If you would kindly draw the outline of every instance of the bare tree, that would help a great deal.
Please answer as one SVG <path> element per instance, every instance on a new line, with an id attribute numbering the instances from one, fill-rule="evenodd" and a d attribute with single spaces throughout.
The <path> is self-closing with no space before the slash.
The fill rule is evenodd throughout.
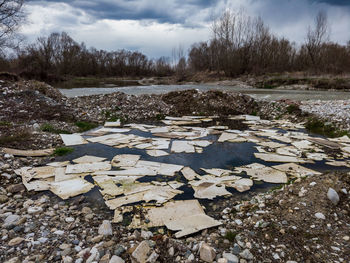
<path id="1" fill-rule="evenodd" d="M 15 42 L 17 30 L 26 17 L 22 9 L 25 0 L 0 0 L 0 50 L 2 51 L 7 48 L 12 48 L 16 47 L 16 42 Z"/>
<path id="2" fill-rule="evenodd" d="M 310 59 L 313 66 L 316 70 L 318 69 L 320 65 L 319 65 L 321 57 L 321 48 L 323 44 L 329 41 L 329 28 L 327 15 L 325 11 L 320 11 L 317 15 L 315 19 L 315 21 L 314 28 L 310 27 L 308 29 L 306 41 L 306 48 L 307 48 Z"/>

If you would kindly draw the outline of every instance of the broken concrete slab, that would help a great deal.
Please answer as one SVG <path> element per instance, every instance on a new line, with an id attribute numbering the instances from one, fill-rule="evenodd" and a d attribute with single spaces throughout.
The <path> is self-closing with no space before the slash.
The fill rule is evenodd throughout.
<path id="1" fill-rule="evenodd" d="M 81 178 L 75 178 L 77 179 L 73 179 L 59 182 L 52 182 L 50 185 L 50 189 L 48 189 L 61 198 L 65 200 L 71 197 L 73 197 L 81 194 L 86 193 L 91 190 L 94 186 L 94 185 Z"/>
<path id="2" fill-rule="evenodd" d="M 152 185 L 154 186 L 149 186 L 141 187 L 138 192 L 119 197 L 111 200 L 106 201 L 106 205 L 111 209 L 114 210 L 122 206 L 127 204 L 131 204 L 143 201 L 149 202 L 154 200 L 157 204 L 161 204 L 166 202 L 171 199 L 178 194 L 184 193 L 182 191 L 174 189 L 169 186 L 156 186 Z"/>
<path id="3" fill-rule="evenodd" d="M 53 162 L 46 164 L 47 166 L 58 167 L 65 167 L 70 164 L 70 161 L 65 161 L 61 162 Z"/>
<path id="4" fill-rule="evenodd" d="M 120 127 L 121 126 L 121 122 L 118 118 L 118 120 L 114 122 L 105 122 L 104 126 L 107 127 Z"/>
<path id="5" fill-rule="evenodd" d="M 221 225 L 221 222 L 218 221 L 204 214 L 196 214 L 184 218 L 180 218 L 170 221 L 165 222 L 165 226 L 169 229 L 173 231 L 178 231 L 175 235 L 176 238 L 180 238 L 200 231 L 209 228 L 215 227 Z"/>
<path id="6" fill-rule="evenodd" d="M 151 156 L 154 157 L 160 157 L 169 155 L 169 153 L 162 150 L 147 150 L 146 153 Z"/>
<path id="7" fill-rule="evenodd" d="M 236 181 L 232 184 L 229 185 L 229 186 L 234 188 L 238 191 L 240 192 L 244 192 L 250 190 L 250 189 L 253 185 L 254 184 L 253 180 L 246 178 L 242 178 Z"/>
<path id="8" fill-rule="evenodd" d="M 73 162 L 77 164 L 90 163 L 102 162 L 106 160 L 106 158 L 94 156 L 86 155 L 84 156 L 83 156 L 79 158 L 73 160 Z"/>
<path id="9" fill-rule="evenodd" d="M 330 138 L 329 140 L 334 142 L 341 143 L 350 143 L 350 138 L 346 135 L 344 135 L 344 136 L 336 138 Z"/>
<path id="10" fill-rule="evenodd" d="M 32 171 L 34 174 L 33 179 L 45 179 L 50 177 L 54 177 L 55 173 L 56 167 L 48 166 L 43 166 L 41 167 L 35 167 L 31 169 L 31 173 Z"/>
<path id="11" fill-rule="evenodd" d="M 219 177 L 232 174 L 233 172 L 234 171 L 224 169 L 214 168 L 209 169 L 203 168 L 200 169 L 211 175 L 217 176 Z"/>
<path id="12" fill-rule="evenodd" d="M 257 144 L 261 146 L 266 147 L 273 149 L 278 148 L 284 147 L 287 145 L 279 143 L 270 141 L 268 142 L 258 142 Z"/>
<path id="13" fill-rule="evenodd" d="M 293 146 L 286 146 L 284 147 L 283 147 L 276 149 L 276 153 L 280 155 L 290 156 L 295 157 L 299 157 L 301 155 L 301 151 Z"/>
<path id="14" fill-rule="evenodd" d="M 350 167 L 350 162 L 346 161 L 337 161 L 334 160 L 326 162 L 327 165 L 338 167 Z"/>
<path id="15" fill-rule="evenodd" d="M 207 147 L 212 144 L 212 142 L 205 140 L 192 140 L 194 141 L 190 141 L 189 144 L 200 147 Z"/>
<path id="16" fill-rule="evenodd" d="M 215 227 L 221 225 L 221 222 L 215 220 L 204 213 L 203 209 L 197 200 L 187 200 L 183 201 L 179 201 L 169 202 L 165 204 L 161 207 L 157 207 L 147 208 L 146 212 L 145 217 L 149 223 L 140 224 L 139 220 L 134 220 L 130 226 L 131 228 L 150 227 L 154 227 L 165 226 L 169 229 L 175 231 L 181 230 L 177 234 L 176 232 L 175 237 L 178 238 L 195 233 L 208 228 Z"/>
<path id="17" fill-rule="evenodd" d="M 194 146 L 189 143 L 189 141 L 173 141 L 172 143 L 171 152 L 178 153 L 195 153 L 195 149 Z"/>
<path id="18" fill-rule="evenodd" d="M 314 146 L 312 146 L 312 142 L 311 142 L 308 140 L 303 140 L 301 141 L 296 141 L 291 143 L 293 146 L 300 150 L 310 149 Z"/>
<path id="19" fill-rule="evenodd" d="M 234 140 L 238 138 L 238 135 L 233 133 L 231 133 L 223 132 L 220 137 L 219 136 L 218 142 L 224 142 Z"/>
<path id="20" fill-rule="evenodd" d="M 308 140 L 316 144 L 327 147 L 333 149 L 337 149 L 341 148 L 341 144 L 340 146 L 338 143 L 330 141 L 325 139 L 319 138 L 309 138 Z"/>
<path id="21" fill-rule="evenodd" d="M 285 172 L 292 175 L 296 177 L 301 177 L 313 175 L 318 175 L 322 174 L 318 172 L 301 166 L 294 163 L 286 163 L 288 164 L 284 164 L 273 166 L 272 167 L 272 168 Z"/>
<path id="22" fill-rule="evenodd" d="M 201 199 L 209 199 L 211 200 L 219 196 L 226 196 L 231 195 L 231 193 L 227 191 L 224 185 L 218 186 L 217 184 L 200 180 L 202 181 L 191 181 L 190 183 L 195 192 L 194 197 Z"/>
<path id="23" fill-rule="evenodd" d="M 194 180 L 196 178 L 200 177 L 194 170 L 189 167 L 184 167 L 181 171 L 181 172 L 185 178 L 189 181 Z"/>
<path id="24" fill-rule="evenodd" d="M 104 171 L 111 170 L 111 164 L 108 162 L 95 162 L 93 163 L 83 163 L 71 165 L 68 165 L 66 169 L 66 173 L 69 174 L 75 174 L 88 173 L 92 173 L 98 171 Z"/>
<path id="25" fill-rule="evenodd" d="M 292 163 L 313 163 L 313 161 L 307 160 L 304 159 L 291 156 L 285 156 L 276 154 L 264 153 L 254 153 L 255 157 L 263 160 L 267 162 L 273 162 Z"/>
<path id="26" fill-rule="evenodd" d="M 59 167 L 55 169 L 54 174 L 55 179 L 54 180 L 55 182 L 59 182 L 76 178 L 80 175 L 74 174 L 68 174 L 68 176 L 65 172 L 65 167 Z"/>
<path id="27" fill-rule="evenodd" d="M 54 149 L 53 148 L 40 150 L 21 150 L 9 148 L 2 148 L 1 151 L 7 154 L 10 154 L 15 156 L 32 157 L 36 157 L 49 156 L 53 154 L 54 153 Z"/>
<path id="28" fill-rule="evenodd" d="M 89 143 L 79 134 L 60 134 L 61 138 L 66 146 L 70 146 L 86 144 Z"/>
<path id="29" fill-rule="evenodd" d="M 49 190 L 51 185 L 51 181 L 45 180 L 33 180 L 35 181 L 28 182 L 22 181 L 23 185 L 26 187 L 27 191 L 44 191 Z"/>
<path id="30" fill-rule="evenodd" d="M 149 161 L 145 161 L 139 160 L 141 161 L 138 161 L 135 167 L 138 168 L 148 168 L 153 170 L 157 172 L 157 174 L 161 175 L 170 176 L 174 176 L 176 172 L 179 172 L 183 167 L 182 165 L 178 165 L 165 163 L 153 162 Z"/>
<path id="31" fill-rule="evenodd" d="M 120 155 L 116 155 L 112 160 L 112 165 L 116 167 L 134 167 L 139 160 L 141 156 L 139 155 L 126 154 L 122 154 Z"/>
<path id="32" fill-rule="evenodd" d="M 98 183 L 98 186 L 103 189 L 99 191 L 102 193 L 100 194 L 104 195 L 115 196 L 121 195 L 125 192 L 124 191 L 122 187 L 118 187 L 112 179 L 109 180 L 103 181 Z"/>
<path id="33" fill-rule="evenodd" d="M 120 176 L 140 176 L 138 177 L 145 176 L 155 176 L 158 174 L 156 169 L 154 169 L 147 167 L 141 167 L 129 168 L 125 167 L 125 169 L 116 171 L 98 171 L 93 173 L 93 175 L 101 175 Z"/>

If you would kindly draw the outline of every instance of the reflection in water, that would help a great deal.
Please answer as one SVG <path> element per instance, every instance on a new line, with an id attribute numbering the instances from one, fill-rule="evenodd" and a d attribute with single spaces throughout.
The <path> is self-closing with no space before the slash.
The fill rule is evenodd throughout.
<path id="1" fill-rule="evenodd" d="M 190 167 L 202 176 L 206 173 L 199 168 L 213 168 L 232 169 L 236 167 L 253 163 L 259 163 L 268 166 L 277 165 L 281 163 L 264 162 L 263 160 L 255 158 L 254 153 L 257 153 L 256 144 L 248 142 L 240 143 L 233 143 L 227 142 L 221 143 L 217 142 L 218 135 L 210 135 L 201 139 L 215 142 L 209 146 L 204 148 L 202 154 L 196 153 L 191 154 L 181 153 L 171 153 L 170 155 L 161 157 L 153 157 L 148 155 L 145 150 L 133 148 L 122 148 L 120 149 L 97 143 L 91 143 L 75 146 L 75 151 L 68 155 L 62 157 L 58 157 L 56 161 L 72 160 L 87 155 L 91 155 L 100 157 L 104 157 L 111 161 L 115 155 L 122 154 L 132 154 L 141 155 L 142 160 L 182 165 Z M 172 181 L 177 180 L 186 184 L 179 189 L 185 192 L 175 197 L 174 200 L 186 200 L 193 199 L 194 190 L 187 184 L 187 180 L 180 174 L 174 177 L 158 176 L 147 176 L 139 179 L 138 182 L 163 181 Z M 336 170 L 341 170 L 348 171 L 349 168 L 329 166 L 325 164 L 325 161 L 319 161 L 312 164 L 305 164 L 302 166 L 321 172 Z M 86 195 L 88 199 L 92 200 L 97 205 L 105 207 L 103 198 L 96 187 Z M 264 189 L 266 190 L 277 185 L 268 183 L 255 181 L 253 186 L 249 192 L 258 192 Z M 130 133 L 140 136 L 147 137 L 155 137 L 150 133 L 137 130 L 132 130 Z M 244 194 L 239 192 L 232 188 L 226 189 L 236 196 L 240 196 Z M 247 177 L 244 173 L 239 176 Z M 91 182 L 93 178 L 87 177 Z M 217 198 L 213 201 L 218 200 L 223 198 Z"/>

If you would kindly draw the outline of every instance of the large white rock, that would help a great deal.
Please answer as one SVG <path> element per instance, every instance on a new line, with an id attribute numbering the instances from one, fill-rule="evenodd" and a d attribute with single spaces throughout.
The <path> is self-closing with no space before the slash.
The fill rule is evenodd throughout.
<path id="1" fill-rule="evenodd" d="M 204 242 L 200 248 L 200 259 L 204 261 L 205 262 L 213 262 L 216 256 L 216 253 L 214 249 L 207 244 L 205 243 Z"/>
<path id="2" fill-rule="evenodd" d="M 340 199 L 338 194 L 333 188 L 329 188 L 327 194 L 328 199 L 335 205 L 337 205 L 338 204 Z"/>
<path id="3" fill-rule="evenodd" d="M 100 226 L 98 230 L 98 234 L 100 235 L 109 236 L 107 235 L 112 235 L 113 233 L 111 222 L 108 220 L 104 220 L 102 224 Z"/>

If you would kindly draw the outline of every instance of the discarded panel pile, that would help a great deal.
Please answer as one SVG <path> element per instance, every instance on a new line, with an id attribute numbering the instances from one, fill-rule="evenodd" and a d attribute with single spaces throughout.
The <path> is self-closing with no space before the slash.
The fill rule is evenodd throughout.
<path id="1" fill-rule="evenodd" d="M 167 117 L 163 122 L 164 126 L 130 124 L 120 127 L 120 122 L 107 122 L 104 127 L 84 134 L 62 134 L 61 138 L 67 146 L 97 143 L 118 149 L 125 148 L 142 150 L 151 157 L 159 157 L 176 154 L 200 154 L 212 144 L 229 143 L 252 143 L 256 149 L 255 156 L 260 162 L 250 163 L 230 170 L 217 168 L 201 168 L 202 176 L 189 167 L 177 164 L 142 160 L 139 154 L 118 154 L 109 162 L 104 157 L 84 156 L 71 161 L 50 163 L 43 167 L 24 167 L 15 172 L 20 175 L 27 190 L 42 191 L 49 190 L 64 200 L 88 192 L 97 185 L 107 206 L 115 212 L 114 223 L 123 221 L 123 213 L 132 211 L 128 205 L 141 202 L 156 204 L 158 207 L 141 207 L 144 213 L 143 217 L 136 214 L 130 227 L 155 226 L 164 226 L 176 232 L 176 237 L 181 237 L 211 227 L 217 226 L 221 223 L 207 216 L 197 200 L 179 201 L 171 201 L 174 197 L 183 193 L 186 186 L 192 188 L 196 199 L 210 199 L 232 195 L 232 189 L 242 192 L 250 190 L 256 180 L 271 183 L 287 183 L 289 179 L 318 174 L 318 172 L 300 165 L 322 161 L 328 165 L 350 167 L 350 139 L 346 136 L 334 139 L 315 138 L 299 130 L 304 126 L 286 121 L 267 121 L 255 116 L 244 115 L 232 117 L 233 120 L 241 120 L 250 127 L 248 131 L 232 130 L 225 126 L 213 126 L 205 128 L 192 126 L 214 121 L 217 117 L 199 117 L 195 116 L 175 117 Z M 95 185 L 83 179 L 86 175 L 91 175 Z M 183 175 L 181 182 L 175 180 L 175 175 Z M 147 182 L 138 182 L 143 177 L 152 178 Z M 332 150 L 326 153 L 325 148 Z M 271 162 L 271 166 L 266 165 Z"/>

